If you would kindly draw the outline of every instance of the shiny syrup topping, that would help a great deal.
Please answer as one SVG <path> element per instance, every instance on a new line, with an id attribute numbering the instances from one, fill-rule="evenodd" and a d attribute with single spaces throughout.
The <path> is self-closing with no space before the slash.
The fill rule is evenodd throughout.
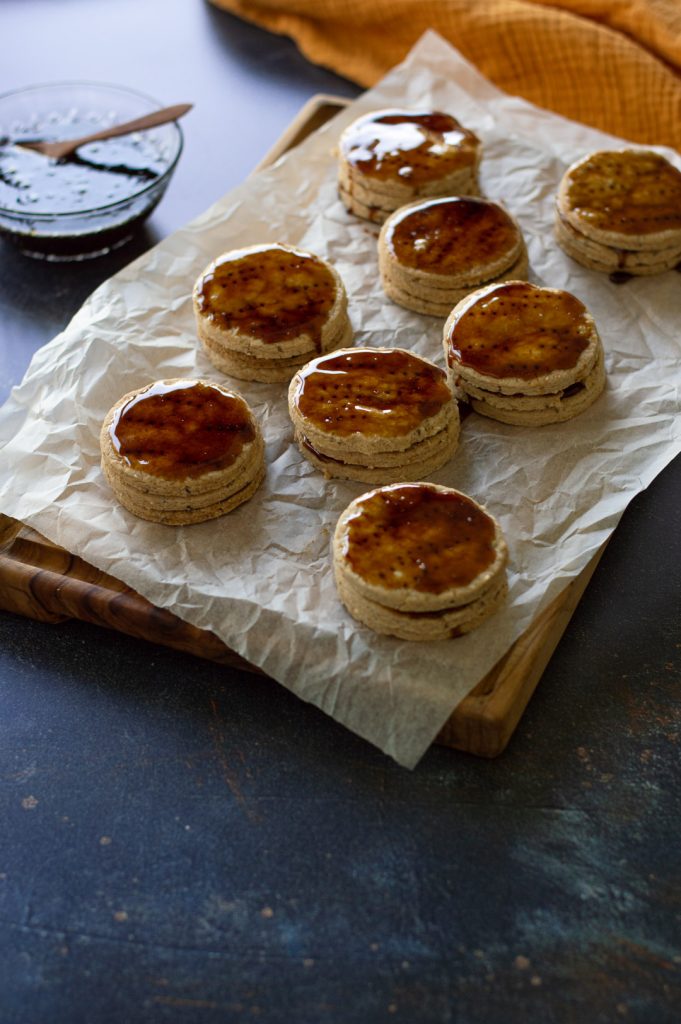
<path id="1" fill-rule="evenodd" d="M 427 200 L 394 216 L 386 233 L 386 243 L 394 256 L 401 264 L 440 274 L 449 274 L 490 261 L 516 249 L 520 240 L 519 229 L 509 215 L 495 203 L 481 199 L 465 197 L 453 197 Z"/>
<path id="2" fill-rule="evenodd" d="M 222 327 L 241 331 L 266 343 L 285 342 L 307 333 L 317 350 L 321 349 L 322 330 L 336 299 L 336 280 L 327 265 L 314 255 L 276 245 L 265 245 L 245 254 L 240 250 L 220 256 L 202 278 L 197 288 L 197 301 L 200 311 Z"/>
<path id="3" fill-rule="evenodd" d="M 447 341 L 447 358 L 451 367 L 457 363 L 494 378 L 518 378 L 527 380 L 556 371 L 573 368 L 590 341 L 592 325 L 585 306 L 569 292 L 545 289 L 523 282 L 512 282 L 499 285 L 466 305 L 450 325 Z"/>
<path id="4" fill-rule="evenodd" d="M 451 588 L 467 586 L 493 563 L 496 557 L 494 524 L 488 515 L 472 500 L 454 491 L 440 491 L 422 484 L 398 484 L 375 490 L 359 500 L 348 521 L 344 553 L 353 571 L 368 583 L 390 589 L 407 588 L 436 595 Z"/>
<path id="5" fill-rule="evenodd" d="M 661 156 L 652 152 L 631 150 L 623 152 L 601 152 L 591 155 L 568 172 L 567 198 L 570 206 L 580 219 L 598 229 L 632 235 L 645 235 L 667 230 L 681 230 L 681 172 Z"/>
<path id="6" fill-rule="evenodd" d="M 235 462 L 245 445 L 255 439 L 255 429 L 250 412 L 244 400 L 211 384 L 200 382 L 165 383 L 157 382 L 131 399 L 116 413 L 109 429 L 112 442 L 116 450 L 131 467 L 167 479 L 181 479 L 227 468 Z"/>
<path id="7" fill-rule="evenodd" d="M 418 184 L 442 177 L 455 170 L 475 163 L 479 141 L 473 133 L 461 126 L 455 118 L 445 113 L 391 110 L 369 115 L 361 119 L 342 137 L 341 145 L 344 158 L 364 174 L 381 180 L 402 179 L 408 184 Z"/>
<path id="8" fill-rule="evenodd" d="M 333 354 L 315 360 L 298 372 L 295 399 L 300 414 L 318 429 L 345 436 L 358 432 L 367 435 L 386 437 L 402 436 L 412 431 L 425 419 L 436 415 L 453 398 L 444 371 L 415 355 L 399 350 L 378 350 L 368 348 Z"/>

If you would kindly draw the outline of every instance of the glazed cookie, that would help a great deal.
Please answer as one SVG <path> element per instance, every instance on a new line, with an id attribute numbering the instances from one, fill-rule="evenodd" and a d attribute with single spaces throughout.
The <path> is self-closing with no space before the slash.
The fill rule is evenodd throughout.
<path id="1" fill-rule="evenodd" d="M 500 607 L 507 595 L 506 565 L 509 552 L 499 524 L 481 505 L 457 490 L 427 483 L 398 483 L 370 491 L 354 500 L 340 516 L 334 535 L 333 558 L 335 578 L 340 598 L 352 616 L 376 632 L 409 640 L 438 640 L 458 636 L 477 627 Z"/>
<path id="2" fill-rule="evenodd" d="M 390 215 L 382 226 L 378 242 L 379 268 L 383 289 L 390 298 L 403 307 L 425 314 L 446 317 L 457 303 L 472 291 L 488 283 L 511 279 L 525 279 L 527 272 L 527 254 L 522 234 L 516 221 L 497 203 L 478 197 L 446 197 L 421 200 L 403 207 Z"/>
<path id="3" fill-rule="evenodd" d="M 587 268 L 615 275 L 634 276 L 657 274 L 673 268 L 681 262 L 681 172 L 662 156 L 645 149 L 594 153 L 572 165 L 563 176 L 557 196 L 555 220 L 555 233 L 558 243 L 568 255 Z"/>
<path id="4" fill-rule="evenodd" d="M 602 345 L 593 318 L 582 303 L 570 293 L 522 282 L 506 282 L 485 287 L 471 294 L 456 306 L 445 323 L 443 341 L 450 382 L 454 392 L 469 402 L 475 411 L 502 422 L 519 425 L 538 426 L 568 420 L 579 414 L 595 401 L 606 385 Z"/>
<path id="5" fill-rule="evenodd" d="M 243 380 L 270 382 L 289 381 L 295 370 L 317 354 L 352 344 L 353 334 L 347 311 L 347 296 L 339 275 L 331 265 L 311 253 L 278 243 L 249 247 L 225 253 L 212 262 L 198 278 L 193 291 L 193 300 L 198 336 L 208 357 L 220 371 Z"/>
<path id="6" fill-rule="evenodd" d="M 401 349 L 355 348 L 339 351 L 313 360 L 296 373 L 289 387 L 289 411 L 294 427 L 294 437 L 304 457 L 328 478 L 350 479 L 375 484 L 401 480 L 423 479 L 446 463 L 457 448 L 459 432 L 458 404 L 453 397 L 444 371 L 421 357 Z"/>
<path id="7" fill-rule="evenodd" d="M 477 137 L 449 114 L 433 111 L 415 111 L 391 109 L 376 111 L 361 117 L 345 129 L 340 138 L 338 158 L 339 194 L 346 208 L 358 216 L 380 224 L 392 210 L 423 196 L 462 195 L 479 193 L 478 170 L 480 155 L 480 143 Z"/>
<path id="8" fill-rule="evenodd" d="M 261 432 L 246 401 L 236 393 L 214 383 L 198 380 L 173 379 L 156 382 L 126 394 L 114 405 L 105 418 L 100 434 L 101 462 L 104 475 L 120 503 L 140 518 L 167 525 L 177 525 L 197 523 L 223 515 L 247 500 L 254 494 L 264 477 L 264 447 Z"/>

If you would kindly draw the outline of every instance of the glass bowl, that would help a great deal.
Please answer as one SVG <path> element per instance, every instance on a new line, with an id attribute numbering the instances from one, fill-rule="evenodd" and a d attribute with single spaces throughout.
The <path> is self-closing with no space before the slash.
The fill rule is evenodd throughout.
<path id="1" fill-rule="evenodd" d="M 30 87 L 0 96 L 0 234 L 19 247 L 26 255 L 55 261 L 87 259 L 104 254 L 126 243 L 159 202 L 171 178 L 183 148 L 183 135 L 177 123 L 85 145 L 65 160 L 55 160 L 16 145 L 17 141 L 53 141 L 79 137 L 159 109 L 163 104 L 148 96 L 122 87 L 98 83 L 68 82 Z"/>

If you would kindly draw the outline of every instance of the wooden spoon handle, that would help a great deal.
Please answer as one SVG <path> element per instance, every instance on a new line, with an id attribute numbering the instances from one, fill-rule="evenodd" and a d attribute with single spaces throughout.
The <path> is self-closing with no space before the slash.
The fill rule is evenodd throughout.
<path id="1" fill-rule="evenodd" d="M 164 124 L 177 119 L 185 114 L 192 108 L 192 104 L 179 104 L 158 110 L 130 121 L 117 125 L 83 137 L 77 140 L 69 140 L 75 148 L 88 142 L 97 141 L 131 133 L 135 131 L 143 130 Z"/>

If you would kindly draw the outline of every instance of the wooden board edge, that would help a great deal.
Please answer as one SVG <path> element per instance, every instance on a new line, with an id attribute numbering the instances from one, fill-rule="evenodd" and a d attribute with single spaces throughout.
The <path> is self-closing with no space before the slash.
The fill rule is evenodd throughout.
<path id="1" fill-rule="evenodd" d="M 491 758 L 497 757 L 504 751 L 538 684 L 607 546 L 607 540 L 591 559 L 581 573 L 567 584 L 561 591 L 533 621 L 529 627 L 491 670 L 456 708 L 436 738 L 437 743 Z"/>
<path id="2" fill-rule="evenodd" d="M 258 163 L 250 174 L 254 174 L 271 166 L 285 153 L 296 146 L 316 130 L 324 125 L 336 114 L 347 106 L 352 101 L 342 97 L 326 94 L 316 94 L 309 99 L 301 109 L 289 126 Z"/>

